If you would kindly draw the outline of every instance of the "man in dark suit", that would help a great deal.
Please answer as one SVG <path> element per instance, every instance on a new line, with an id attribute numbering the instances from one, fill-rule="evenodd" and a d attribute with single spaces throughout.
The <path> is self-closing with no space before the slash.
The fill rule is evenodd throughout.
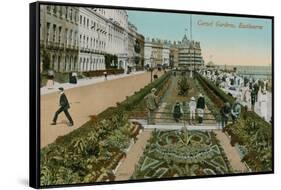
<path id="1" fill-rule="evenodd" d="M 198 116 L 199 124 L 202 124 L 203 122 L 204 113 L 205 107 L 205 99 L 204 97 L 200 92 L 199 97 L 197 101 L 197 106 L 196 104 L 197 112 Z"/>
<path id="2" fill-rule="evenodd" d="M 69 121 L 68 127 L 69 125 L 69 127 L 73 126 L 73 121 L 68 111 L 68 110 L 70 107 L 68 100 L 65 94 L 64 93 L 64 89 L 61 87 L 59 88 L 60 92 L 60 97 L 59 101 L 60 107 L 56 112 L 53 119 L 53 123 L 50 124 L 52 125 L 56 125 L 56 123 L 58 116 L 61 112 L 64 112 L 66 116 Z"/>

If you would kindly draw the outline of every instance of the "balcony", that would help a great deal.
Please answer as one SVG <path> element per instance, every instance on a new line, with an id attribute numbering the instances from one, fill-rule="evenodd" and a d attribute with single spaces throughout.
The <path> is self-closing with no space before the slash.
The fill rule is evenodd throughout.
<path id="1" fill-rule="evenodd" d="M 59 49 L 60 48 L 60 44 L 57 42 L 52 42 L 50 41 L 46 43 L 46 47 L 52 49 Z"/>
<path id="2" fill-rule="evenodd" d="M 63 50 L 64 48 L 64 44 L 62 43 L 59 44 L 59 49 Z"/>

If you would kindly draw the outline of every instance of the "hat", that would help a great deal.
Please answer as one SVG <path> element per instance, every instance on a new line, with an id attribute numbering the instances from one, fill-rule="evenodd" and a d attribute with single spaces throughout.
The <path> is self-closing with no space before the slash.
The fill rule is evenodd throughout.
<path id="1" fill-rule="evenodd" d="M 199 97 L 203 97 L 202 92 L 201 94 L 200 92 Z"/>
<path id="2" fill-rule="evenodd" d="M 64 91 L 64 88 L 62 87 L 57 88 L 61 91 Z"/>
<path id="3" fill-rule="evenodd" d="M 157 91 L 156 88 L 152 88 L 151 92 L 153 92 L 153 93 Z"/>
<path id="4" fill-rule="evenodd" d="M 192 99 L 190 100 L 195 101 L 195 98 L 193 97 L 190 98 Z"/>

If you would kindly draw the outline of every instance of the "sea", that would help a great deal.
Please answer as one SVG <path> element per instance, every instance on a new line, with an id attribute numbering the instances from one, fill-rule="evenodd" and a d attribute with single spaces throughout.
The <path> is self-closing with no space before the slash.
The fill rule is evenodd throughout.
<path id="1" fill-rule="evenodd" d="M 221 69 L 234 70 L 232 69 L 236 68 L 237 72 L 240 76 L 246 76 L 251 77 L 255 79 L 267 79 L 271 80 L 272 78 L 272 69 L 271 65 L 269 66 L 243 66 L 225 65 L 227 66 L 220 65 L 219 68 Z"/>

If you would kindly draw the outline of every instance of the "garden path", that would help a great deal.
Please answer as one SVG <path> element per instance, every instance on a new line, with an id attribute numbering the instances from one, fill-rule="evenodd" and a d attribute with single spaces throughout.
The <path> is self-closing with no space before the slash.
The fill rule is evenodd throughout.
<path id="1" fill-rule="evenodd" d="M 219 130 L 214 130 L 214 134 L 215 133 L 218 140 L 219 140 L 222 147 L 223 148 L 226 155 L 230 163 L 230 164 L 234 170 L 234 171 L 241 172 L 246 172 L 247 170 L 246 166 L 242 163 L 240 157 L 239 153 L 236 148 L 231 146 L 230 141 L 226 134 Z"/>
<path id="2" fill-rule="evenodd" d="M 126 157 L 122 162 L 117 171 L 115 175 L 116 176 L 115 181 L 129 180 L 130 178 L 133 174 L 135 169 L 136 164 L 140 161 L 139 160 L 142 155 L 145 148 L 147 144 L 147 142 L 151 137 L 151 131 L 143 131 L 143 132 L 139 134 L 138 139 L 135 144 L 133 144 L 126 156 Z"/>
<path id="3" fill-rule="evenodd" d="M 158 115 L 158 118 L 160 117 L 161 118 L 156 120 L 157 125 L 158 124 L 168 124 L 172 125 L 176 124 L 176 125 L 180 124 L 183 125 L 184 123 L 188 125 L 189 121 L 189 108 L 188 103 L 192 97 L 198 98 L 199 93 L 201 93 L 195 84 L 195 79 L 193 78 L 189 78 L 189 73 L 186 74 L 188 82 L 190 88 L 187 95 L 188 96 L 182 96 L 178 95 L 178 80 L 180 79 L 181 75 L 182 74 L 177 74 L 177 76 L 172 76 L 171 79 L 171 83 L 169 87 L 161 100 L 161 108 L 162 106 L 161 112 L 165 112 Z M 182 106 L 184 114 L 185 115 L 181 118 L 183 119 L 177 123 L 174 120 L 172 114 L 172 109 L 176 102 L 180 102 Z M 204 117 L 204 125 L 217 126 L 217 122 L 214 120 L 214 116 L 213 116 L 210 111 L 206 106 Z M 193 125 L 197 126 L 196 125 L 197 121 L 192 124 Z"/>

